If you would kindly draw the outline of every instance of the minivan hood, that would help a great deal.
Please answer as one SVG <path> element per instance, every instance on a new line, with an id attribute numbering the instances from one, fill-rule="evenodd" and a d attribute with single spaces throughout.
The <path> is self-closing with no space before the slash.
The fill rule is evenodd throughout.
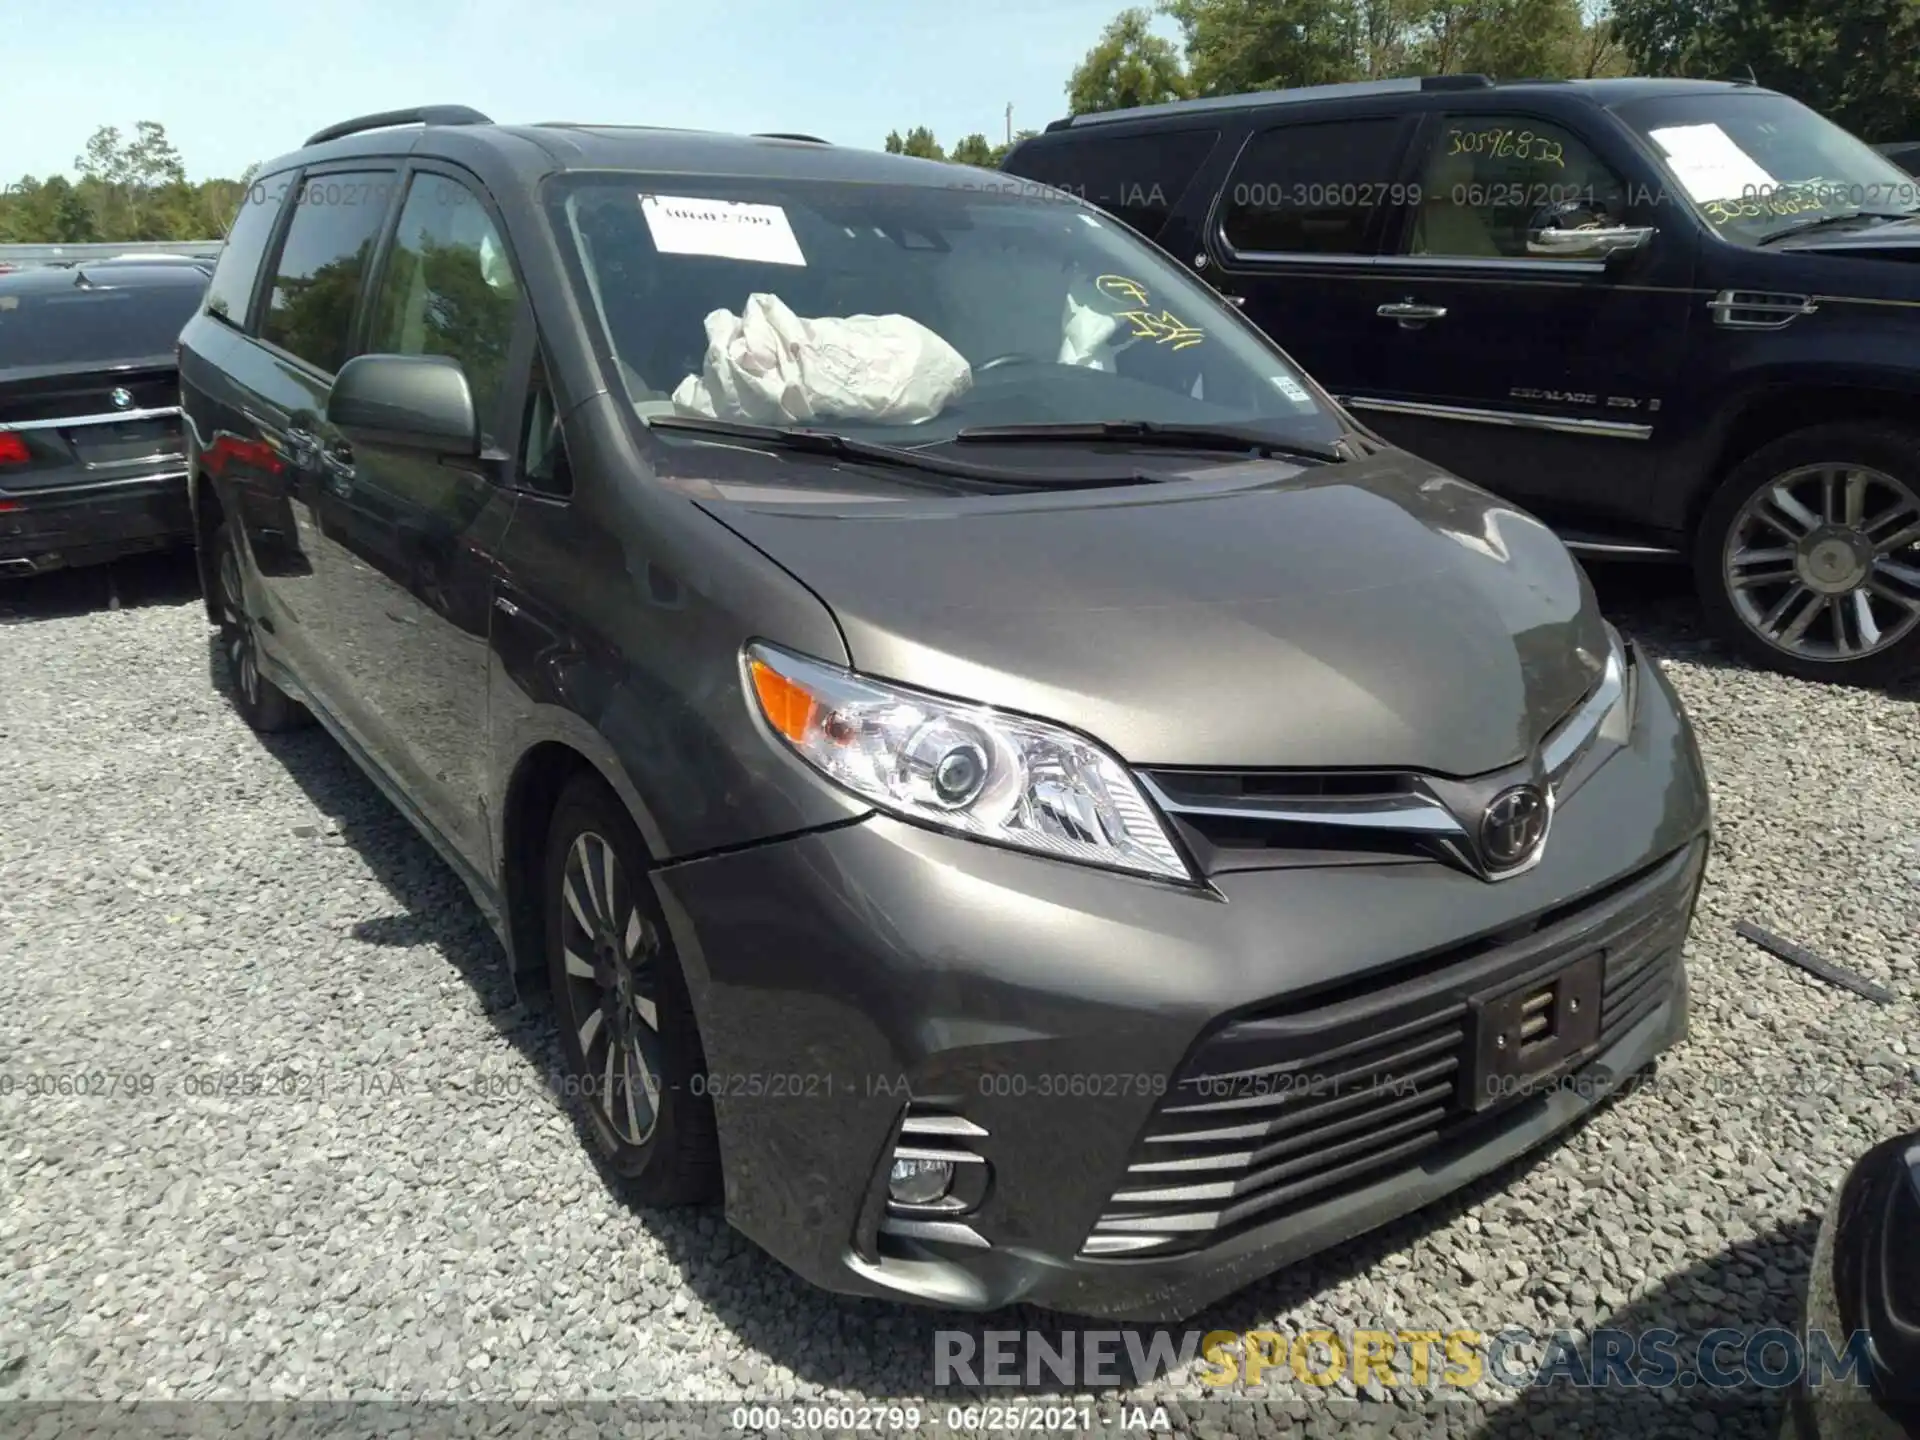
<path id="1" fill-rule="evenodd" d="M 855 669 L 877 677 L 1063 722 L 1093 735 L 1134 765 L 1412 769 L 1456 777 L 1482 774 L 1519 761 L 1597 683 L 1608 650 L 1605 627 L 1580 567 L 1543 524 L 1413 457 L 1391 451 L 1339 465 L 1302 467 L 1289 462 L 1133 456 L 1130 463 L 1187 479 L 1115 489 L 929 498 L 917 491 L 811 461 L 767 461 L 722 482 L 704 465 L 699 504 L 810 587 L 838 617 Z"/>

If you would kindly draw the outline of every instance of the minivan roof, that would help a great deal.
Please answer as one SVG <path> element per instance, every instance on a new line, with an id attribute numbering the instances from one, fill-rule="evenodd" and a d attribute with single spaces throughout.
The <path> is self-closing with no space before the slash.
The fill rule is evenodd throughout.
<path id="1" fill-rule="evenodd" d="M 801 133 L 742 135 L 655 126 L 569 122 L 502 125 L 464 107 L 434 106 L 347 122 L 318 133 L 317 142 L 279 156 L 260 167 L 261 174 L 340 159 L 434 155 L 456 160 L 483 152 L 510 163 L 525 180 L 559 171 L 627 170 L 656 173 L 857 181 L 946 188 L 955 184 L 955 171 L 975 168 L 876 151 L 836 146 Z M 365 123 L 338 138 L 320 138 Z M 392 119 L 388 116 L 422 116 L 425 120 Z"/>
<path id="2" fill-rule="evenodd" d="M 1603 107 L 1651 96 L 1722 91 L 1754 91 L 1760 88 L 1744 81 L 1712 81 L 1644 77 L 1583 80 L 1525 80 L 1497 81 L 1479 75 L 1446 75 L 1333 84 L 1201 98 L 1065 117 L 1048 124 L 1043 136 L 1070 129 L 1222 111 L 1234 111 L 1435 91 L 1475 92 L 1491 90 L 1520 95 L 1544 92 L 1579 94 Z"/>

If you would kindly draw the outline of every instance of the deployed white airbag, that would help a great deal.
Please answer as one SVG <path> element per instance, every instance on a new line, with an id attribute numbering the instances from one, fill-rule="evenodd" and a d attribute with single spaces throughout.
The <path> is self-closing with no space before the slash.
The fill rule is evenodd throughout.
<path id="1" fill-rule="evenodd" d="M 972 386 L 972 371 L 965 357 L 933 330 L 902 314 L 805 319 L 797 315 L 774 294 L 752 293 L 739 316 L 721 308 L 708 314 L 704 322 L 709 343 L 702 373 L 687 376 L 672 394 L 679 413 L 769 425 L 835 419 L 897 424 L 929 420 Z"/>
<path id="2" fill-rule="evenodd" d="M 1117 344 L 1112 340 L 1120 322 L 1116 315 L 1101 312 L 1090 305 L 1083 305 L 1069 293 L 1066 298 L 1062 321 L 1062 341 L 1056 361 L 1061 364 L 1107 371 L 1115 370 L 1114 356 L 1132 342 L 1132 337 L 1125 337 Z"/>

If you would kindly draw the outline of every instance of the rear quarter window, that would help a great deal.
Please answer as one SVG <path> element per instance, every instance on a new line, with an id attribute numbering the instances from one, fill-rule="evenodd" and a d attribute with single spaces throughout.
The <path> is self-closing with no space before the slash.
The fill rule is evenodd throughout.
<path id="1" fill-rule="evenodd" d="M 249 320 L 248 311 L 262 260 L 282 206 L 287 177 L 283 175 L 256 181 L 247 191 L 230 226 L 205 298 L 207 312 L 243 329 Z"/>

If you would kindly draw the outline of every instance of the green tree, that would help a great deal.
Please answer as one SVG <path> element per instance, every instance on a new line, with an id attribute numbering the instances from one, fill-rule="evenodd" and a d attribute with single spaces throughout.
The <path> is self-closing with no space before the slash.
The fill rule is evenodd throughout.
<path id="1" fill-rule="evenodd" d="M 1635 72 L 1703 78 L 1749 78 L 1795 96 L 1873 143 L 1904 139 L 1920 132 L 1920 4 L 1913 0 L 1615 0 L 1614 31 Z"/>
<path id="2" fill-rule="evenodd" d="M 1215 0 L 1164 0 L 1164 11 L 1177 21 L 1184 39 L 1189 83 L 1194 94 L 1217 95 L 1354 80 L 1361 76 L 1358 12 L 1352 0 Z"/>
<path id="3" fill-rule="evenodd" d="M 973 133 L 964 137 L 954 145 L 948 157 L 952 162 L 985 168 L 993 168 L 996 162 L 994 148 L 981 133 Z"/>
<path id="4" fill-rule="evenodd" d="M 1456 63 L 1442 69 L 1486 74 L 1505 79 L 1536 78 L 1565 78 L 1573 73 L 1574 56 L 1582 35 L 1582 19 L 1577 0 L 1473 0 L 1457 6 L 1460 46 L 1454 57 Z"/>
<path id="5" fill-rule="evenodd" d="M 1188 78 L 1178 49 L 1168 40 L 1151 32 L 1152 13 L 1142 7 L 1124 10 L 1107 27 L 1071 75 L 1066 87 L 1071 114 L 1117 110 L 1172 101 L 1188 95 Z"/>
<path id="6" fill-rule="evenodd" d="M 176 239 L 174 232 L 193 219 L 193 201 L 181 158 L 159 122 L 140 121 L 131 138 L 124 138 L 116 126 L 98 127 L 74 163 L 81 176 L 80 190 L 94 214 L 96 226 L 103 239 L 128 241 Z"/>
<path id="7" fill-rule="evenodd" d="M 43 182 L 27 175 L 0 195 L 0 242 L 41 244 L 58 243 L 85 243 L 99 239 L 91 212 L 65 176 L 54 176 Z"/>
<path id="8" fill-rule="evenodd" d="M 903 136 L 898 130 L 890 132 L 883 146 L 887 152 L 929 159 L 944 160 L 947 156 L 930 129 L 923 126 L 915 126 Z"/>

